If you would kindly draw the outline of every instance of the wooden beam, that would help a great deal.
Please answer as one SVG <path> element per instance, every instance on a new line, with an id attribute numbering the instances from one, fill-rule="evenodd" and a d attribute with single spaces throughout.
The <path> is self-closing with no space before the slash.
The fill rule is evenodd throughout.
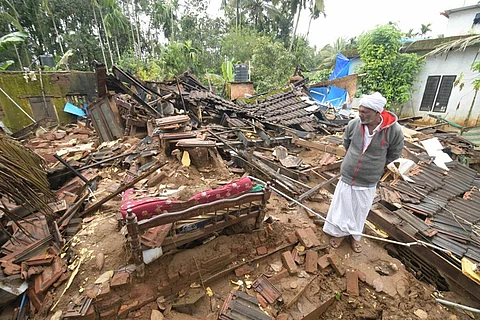
<path id="1" fill-rule="evenodd" d="M 292 136 L 292 143 L 296 144 L 300 146 L 318 150 L 329 153 L 334 154 L 341 157 L 345 156 L 346 152 L 343 146 L 334 146 L 327 144 L 323 144 L 316 142 L 309 141 L 298 138 L 294 136 L 293 138 Z"/>

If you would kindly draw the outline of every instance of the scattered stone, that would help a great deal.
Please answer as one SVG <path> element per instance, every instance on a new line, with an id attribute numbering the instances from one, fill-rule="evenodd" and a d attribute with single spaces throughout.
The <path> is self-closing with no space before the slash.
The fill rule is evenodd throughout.
<path id="1" fill-rule="evenodd" d="M 163 320 L 164 318 L 163 314 L 159 311 L 157 310 L 152 310 L 150 319 L 153 320 Z"/>
<path id="2" fill-rule="evenodd" d="M 381 266 L 375 266 L 375 271 L 381 275 L 389 276 L 390 275 L 390 271 L 387 269 Z"/>
<path id="3" fill-rule="evenodd" d="M 296 280 L 292 281 L 290 283 L 290 288 L 292 289 L 296 289 L 298 286 L 298 284 Z"/>
<path id="4" fill-rule="evenodd" d="M 391 262 L 390 261 L 389 266 L 393 271 L 397 272 L 399 269 L 397 265 L 395 263 Z"/>
<path id="5" fill-rule="evenodd" d="M 159 309 L 159 310 L 164 311 L 166 308 L 166 304 L 165 306 L 166 298 L 165 300 L 164 296 L 159 296 L 161 297 L 157 298 L 156 302 Z"/>
<path id="6" fill-rule="evenodd" d="M 96 265 L 98 270 L 101 271 L 103 269 L 105 261 L 105 255 L 101 252 L 96 255 Z"/>
<path id="7" fill-rule="evenodd" d="M 396 285 L 396 290 L 398 294 L 402 297 L 406 297 L 407 293 L 408 284 L 407 283 L 405 280 L 400 280 Z"/>
<path id="8" fill-rule="evenodd" d="M 384 287 L 384 285 L 383 280 L 379 277 L 375 279 L 374 279 L 372 284 L 373 284 L 374 287 L 377 292 L 382 292 Z"/>
<path id="9" fill-rule="evenodd" d="M 414 313 L 415 315 L 421 319 L 427 319 L 428 317 L 427 311 L 426 313 L 425 311 L 421 309 L 417 309 Z"/>

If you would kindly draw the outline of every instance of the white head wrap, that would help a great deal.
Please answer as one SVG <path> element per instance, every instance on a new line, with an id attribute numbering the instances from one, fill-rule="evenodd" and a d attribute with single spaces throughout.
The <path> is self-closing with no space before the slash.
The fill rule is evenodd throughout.
<path id="1" fill-rule="evenodd" d="M 375 92 L 374 94 L 368 95 L 364 95 L 361 99 L 359 105 L 359 106 L 363 106 L 371 109 L 375 111 L 380 113 L 382 112 L 387 101 L 379 92 Z"/>

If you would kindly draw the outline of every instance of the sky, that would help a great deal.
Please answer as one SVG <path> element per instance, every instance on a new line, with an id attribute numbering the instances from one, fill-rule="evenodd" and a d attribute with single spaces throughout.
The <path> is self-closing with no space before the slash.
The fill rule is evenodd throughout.
<path id="1" fill-rule="evenodd" d="M 439 13 L 446 10 L 476 4 L 479 0 L 325 0 L 326 18 L 322 16 L 316 20 L 312 21 L 309 37 L 310 44 L 315 46 L 319 49 L 328 44 L 332 44 L 336 39 L 342 37 L 349 38 L 360 35 L 362 32 L 374 29 L 378 25 L 385 24 L 390 21 L 398 23 L 401 31 L 406 32 L 413 28 L 414 32 L 418 32 L 422 24 L 431 23 L 432 32 L 426 35 L 434 38 L 444 33 L 449 19 Z M 306 34 L 308 29 L 309 11 L 305 9 L 299 21 L 298 34 Z M 210 0 L 208 12 L 214 16 L 220 13 L 220 0 Z"/>

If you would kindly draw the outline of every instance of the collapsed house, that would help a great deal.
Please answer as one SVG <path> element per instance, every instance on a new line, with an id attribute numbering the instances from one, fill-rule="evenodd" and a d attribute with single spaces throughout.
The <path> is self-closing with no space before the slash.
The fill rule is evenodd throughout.
<path id="1" fill-rule="evenodd" d="M 392 291 L 378 281 L 398 281 L 397 265 L 379 265 L 367 272 L 328 248 L 315 227 L 326 210 L 306 211 L 311 222 L 288 230 L 278 225 L 267 204 L 280 194 L 290 200 L 278 211 L 299 210 L 326 201 L 334 189 L 345 150 L 339 135 L 348 119 L 329 116 L 310 99 L 303 81 L 257 96 L 229 101 L 213 93 L 188 72 L 164 82 L 143 82 L 115 66 L 109 75 L 100 63 L 97 67 L 97 100 L 88 105 L 88 121 L 24 140 L 24 144 L 43 157 L 50 166 L 48 177 L 57 201 L 50 203 L 52 215 L 37 212 L 13 201 L 7 207 L 20 219 L 6 227 L 10 234 L 2 245 L 0 287 L 11 301 L 21 296 L 23 302 L 17 309 L 19 320 L 31 313 L 44 317 L 59 310 L 64 319 L 149 318 L 158 312 L 166 315 L 173 309 L 187 314 L 202 297 L 208 296 L 215 319 L 288 319 L 318 319 L 323 313 L 336 312 L 335 301 L 341 301 L 336 292 L 344 292 L 348 299 L 368 295 L 359 291 L 359 287 L 408 300 L 416 297 L 397 287 Z M 471 267 L 480 261 L 478 172 L 461 163 L 469 163 L 473 168 L 480 156 L 471 143 L 457 136 L 444 133 L 434 126 L 419 128 L 407 118 L 403 122 L 406 141 L 403 158 L 411 160 L 410 170 L 389 172 L 382 180 L 369 220 L 398 242 L 417 243 L 411 246 L 391 245 L 385 247 L 419 278 L 443 290 L 463 288 L 471 298 L 479 300 L 479 276 Z M 106 229 L 110 223 L 116 225 L 114 254 L 128 255 L 127 264 L 105 267 L 113 257 L 80 244 L 95 236 L 88 223 L 92 223 Z M 337 282 L 346 279 L 346 289 L 341 286 L 327 289 L 302 310 L 300 300 L 316 282 L 324 280 L 333 273 Z M 230 274 L 236 275 L 235 287 L 224 296 L 217 296 L 208 285 Z M 359 307 L 351 316 L 375 319 L 390 312 L 369 306 L 370 318 Z M 79 279 L 82 268 L 92 268 L 101 274 L 95 279 Z M 276 255 L 281 263 L 271 262 L 261 273 L 255 265 Z M 228 247 L 221 236 L 239 236 L 243 240 Z M 186 252 L 200 244 L 201 258 L 193 259 Z M 450 148 L 444 152 L 429 146 L 440 141 Z M 114 220 L 98 216 L 99 210 L 114 214 Z M 440 163 L 448 152 L 451 158 Z"/>

